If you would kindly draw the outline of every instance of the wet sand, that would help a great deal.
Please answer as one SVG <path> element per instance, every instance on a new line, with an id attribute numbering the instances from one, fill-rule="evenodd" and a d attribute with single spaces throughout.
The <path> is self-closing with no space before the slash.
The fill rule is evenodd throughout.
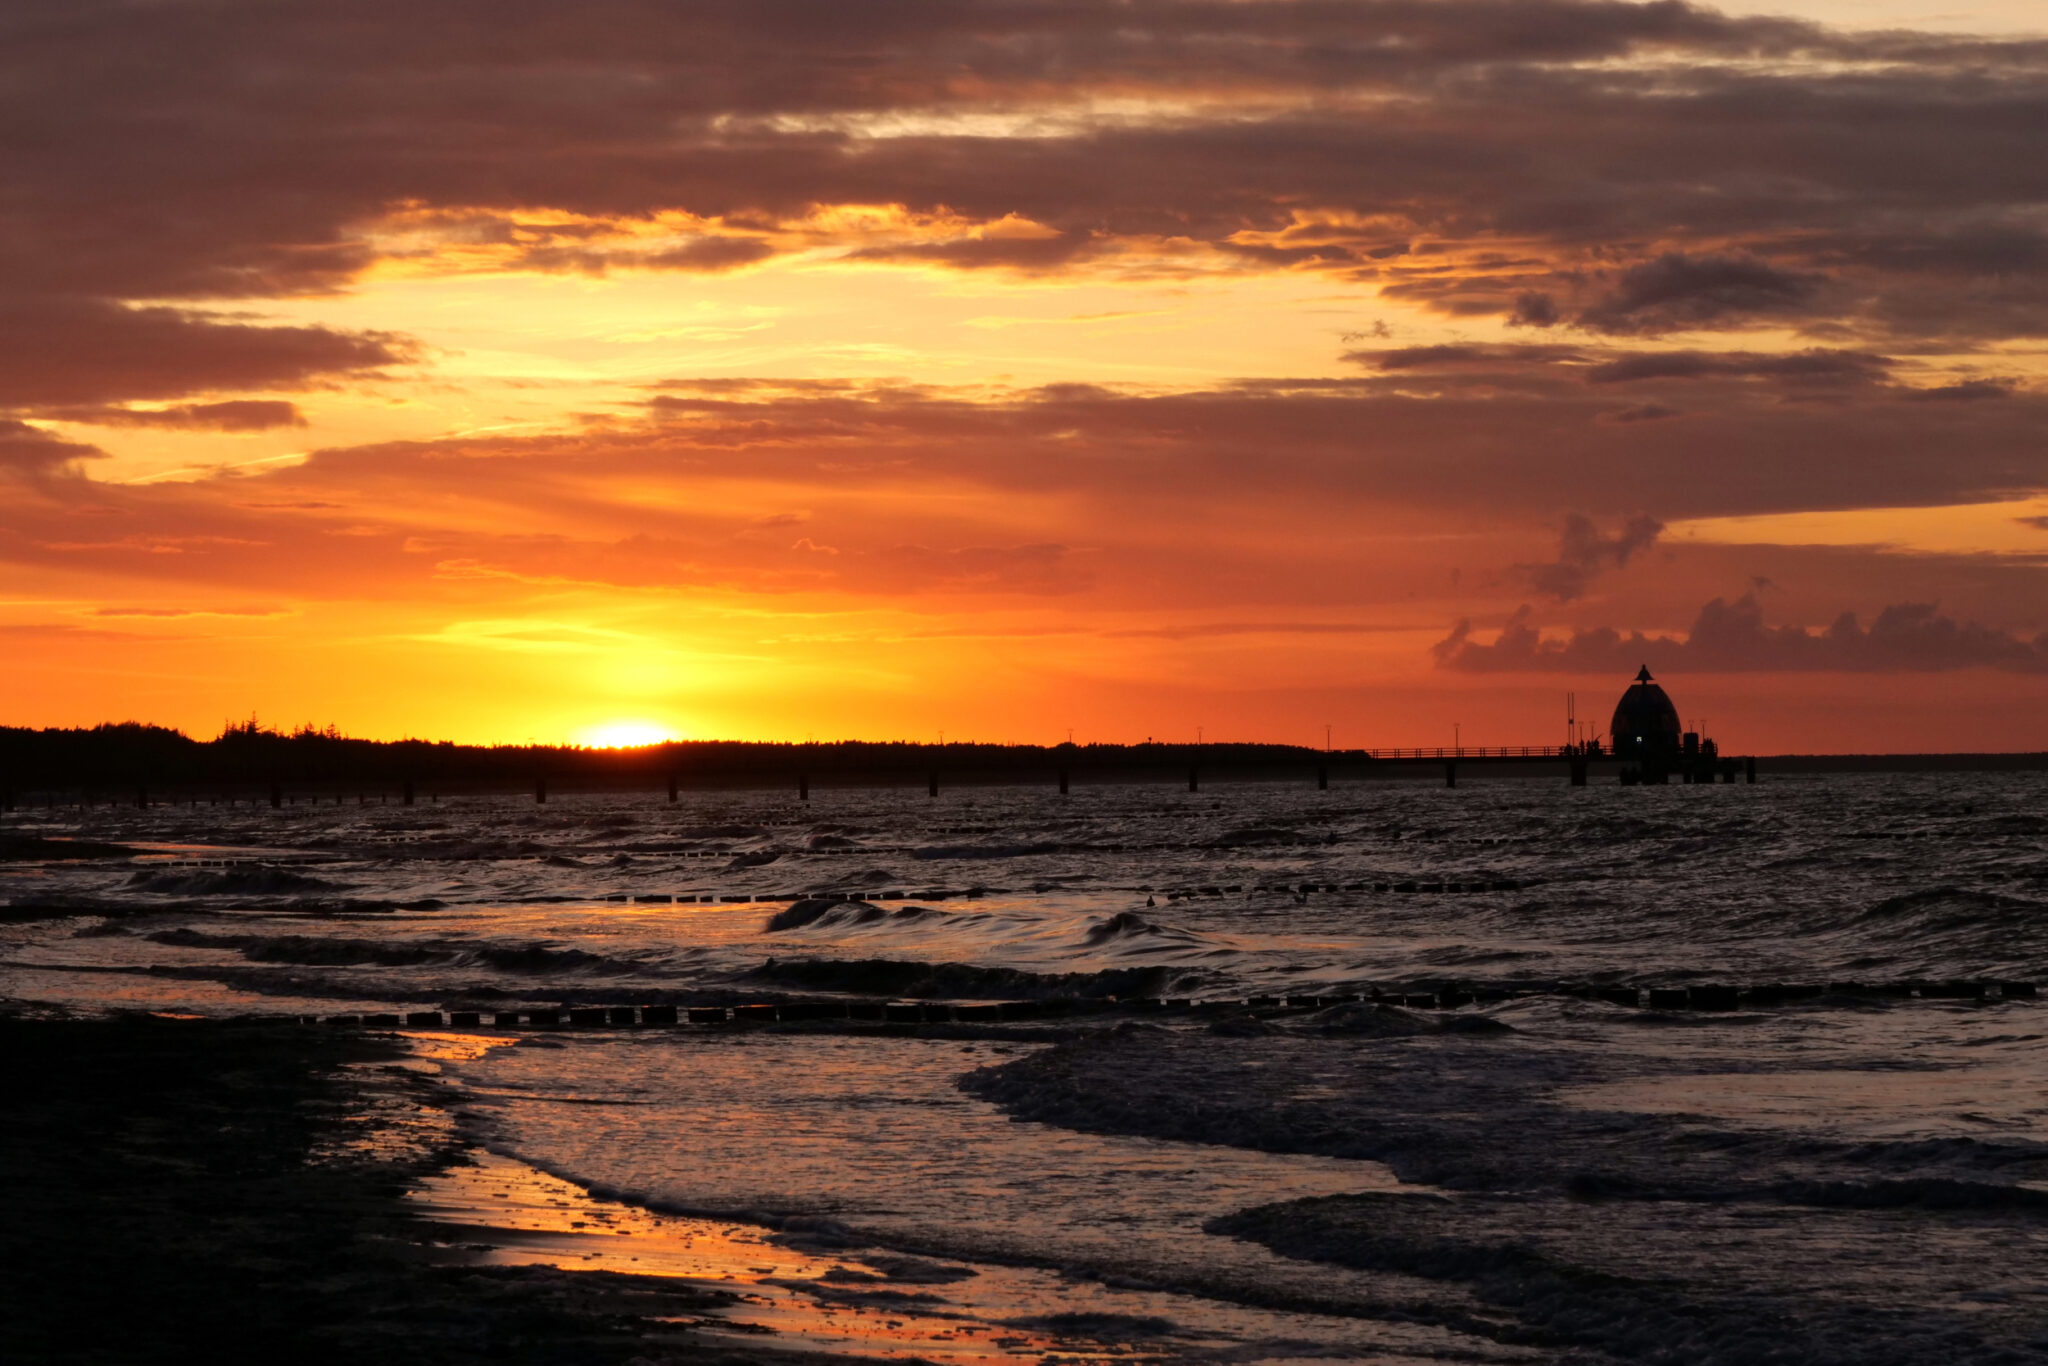
<path id="1" fill-rule="evenodd" d="M 0 1249 L 10 1283 L 0 1299 L 0 1339 L 9 1362 L 158 1363 L 287 1360 L 297 1363 L 583 1363 L 672 1360 L 793 1363 L 815 1357 L 758 1346 L 728 1331 L 707 1340 L 704 1319 L 738 1302 L 729 1292 L 672 1277 L 487 1264 L 488 1258 L 456 1256 L 406 1191 L 463 1159 L 451 1121 L 429 1101 L 398 1040 L 288 1025 L 130 1017 L 107 1020 L 0 1020 L 0 1093 L 8 1097 L 0 1151 L 8 1192 Z"/>

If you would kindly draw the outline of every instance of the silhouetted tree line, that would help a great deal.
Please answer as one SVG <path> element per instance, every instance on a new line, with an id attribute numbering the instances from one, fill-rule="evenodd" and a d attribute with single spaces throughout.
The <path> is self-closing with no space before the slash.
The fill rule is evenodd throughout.
<path id="1" fill-rule="evenodd" d="M 286 733 L 251 720 L 228 724 L 217 738 L 205 742 L 161 726 L 129 722 L 74 729 L 0 728 L 0 783 L 14 790 L 245 788 L 284 785 L 384 790 L 408 781 L 451 789 L 515 789 L 543 780 L 558 790 L 661 787 L 673 778 L 686 787 L 778 784 L 804 775 L 814 782 L 911 782 L 935 772 L 957 781 L 1046 781 L 1062 768 L 1078 774 L 1108 771 L 1157 775 L 1188 768 L 1282 768 L 1297 772 L 1325 755 L 1305 747 L 1258 744 L 1029 745 L 847 741 L 792 743 L 693 740 L 622 749 L 534 745 L 475 746 L 413 739 L 385 742 L 351 738 L 334 728 L 305 725 Z"/>

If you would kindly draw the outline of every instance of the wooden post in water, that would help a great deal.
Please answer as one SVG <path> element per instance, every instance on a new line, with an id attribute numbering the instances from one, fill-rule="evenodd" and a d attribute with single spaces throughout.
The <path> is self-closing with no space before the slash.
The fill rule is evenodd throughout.
<path id="1" fill-rule="evenodd" d="M 667 799 L 670 804 L 677 803 L 679 796 L 679 780 L 678 775 L 671 773 L 668 778 L 667 791 Z"/>
<path id="2" fill-rule="evenodd" d="M 939 781 L 937 772 L 935 770 L 930 773 L 928 781 L 928 796 L 935 799 L 939 794 Z"/>
<path id="3" fill-rule="evenodd" d="M 1757 780 L 1756 760 L 1753 756 L 1744 759 L 1746 784 L 1755 784 Z"/>
<path id="4" fill-rule="evenodd" d="M 1192 793 L 1199 791 L 1199 775 L 1197 766 L 1190 766 L 1188 780 L 1188 791 Z"/>
<path id="5" fill-rule="evenodd" d="M 1457 782 L 1456 760 L 1445 761 L 1445 776 L 1447 788 L 1456 788 Z"/>
<path id="6" fill-rule="evenodd" d="M 1064 796 L 1069 794 L 1069 775 L 1067 770 L 1063 768 L 1058 771 L 1057 777 L 1059 794 Z"/>
<path id="7" fill-rule="evenodd" d="M 411 778 L 407 776 L 402 783 L 402 806 L 410 807 L 415 804 L 415 793 L 414 784 Z"/>
<path id="8" fill-rule="evenodd" d="M 804 773 L 799 773 L 798 778 L 800 800 L 806 802 L 810 801 L 810 794 L 808 776 Z"/>
<path id="9" fill-rule="evenodd" d="M 544 774 L 536 777 L 535 784 L 535 798 L 536 804 L 545 804 L 547 800 L 547 780 Z"/>
<path id="10" fill-rule="evenodd" d="M 150 804 L 146 788 L 138 786 L 136 797 L 136 808 L 140 810 L 148 810 Z"/>
<path id="11" fill-rule="evenodd" d="M 271 786 L 270 797 L 270 803 L 273 809 L 281 809 L 284 804 L 282 784 L 274 781 Z"/>
<path id="12" fill-rule="evenodd" d="M 1588 760 L 1583 756 L 1574 755 L 1570 761 L 1570 785 L 1576 787 L 1584 787 L 1588 785 Z"/>
<path id="13" fill-rule="evenodd" d="M 1327 766 L 1320 766 L 1317 771 L 1317 784 L 1318 790 L 1327 790 L 1329 785 L 1329 772 Z"/>

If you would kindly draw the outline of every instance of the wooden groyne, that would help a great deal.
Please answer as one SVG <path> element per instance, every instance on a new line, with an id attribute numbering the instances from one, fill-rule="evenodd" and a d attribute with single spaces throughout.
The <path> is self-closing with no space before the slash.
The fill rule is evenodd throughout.
<path id="1" fill-rule="evenodd" d="M 1246 1014 L 1262 1017 L 1300 1016 L 1342 1007 L 1393 1007 L 1412 1011 L 1454 1012 L 1551 997 L 1635 1011 L 1724 1013 L 1792 1008 L 1867 1007 L 1873 1003 L 1979 1005 L 2038 1001 L 2038 984 L 2003 978 L 1861 982 L 1658 985 L 1554 983 L 1536 985 L 1428 984 L 1391 985 L 1354 992 L 1216 997 L 1068 998 L 998 1001 L 787 999 L 748 1002 L 576 1005 L 487 1011 L 454 1009 L 291 1017 L 309 1023 L 368 1029 L 609 1030 L 687 1027 L 736 1028 L 782 1025 L 900 1026 L 1039 1023 L 1126 1014 L 1208 1016 Z"/>

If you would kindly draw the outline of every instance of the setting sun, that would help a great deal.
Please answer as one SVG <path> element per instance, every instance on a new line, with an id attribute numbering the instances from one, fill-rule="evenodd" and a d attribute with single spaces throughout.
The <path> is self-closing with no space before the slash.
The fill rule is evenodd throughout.
<path id="1" fill-rule="evenodd" d="M 625 749 L 663 744 L 679 738 L 673 730 L 654 722 L 641 720 L 617 720 L 590 727 L 578 733 L 576 743 L 592 748 Z"/>

